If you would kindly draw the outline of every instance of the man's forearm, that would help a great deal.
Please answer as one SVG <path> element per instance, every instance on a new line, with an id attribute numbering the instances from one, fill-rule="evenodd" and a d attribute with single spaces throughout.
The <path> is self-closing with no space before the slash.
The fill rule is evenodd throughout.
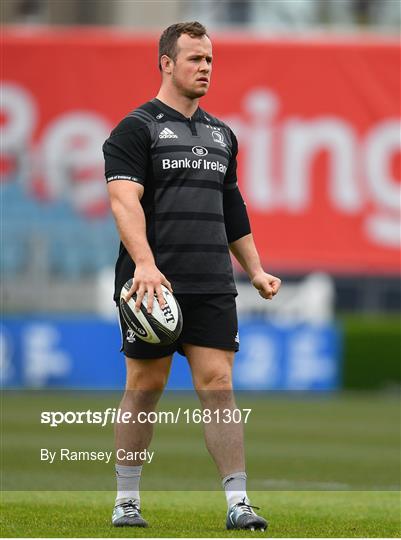
<path id="1" fill-rule="evenodd" d="M 136 266 L 131 288 L 125 295 L 126 303 L 136 293 L 135 310 L 139 310 L 146 293 L 147 295 L 147 312 L 152 313 L 154 299 L 156 296 L 161 308 L 166 304 L 162 289 L 162 285 L 166 287 L 172 292 L 172 285 L 156 266 L 154 256 L 147 240 L 145 215 L 140 201 L 143 191 L 143 187 L 129 182 L 115 184 L 111 182 L 108 186 L 112 210 L 120 236 L 121 240 Z"/>
<path id="2" fill-rule="evenodd" d="M 114 201 L 112 204 L 112 210 L 122 242 L 136 265 L 143 263 L 155 264 L 154 257 L 148 242 L 146 232 L 146 222 L 144 213 L 141 204 L 134 202 L 128 206 L 120 201 Z"/>
<path id="3" fill-rule="evenodd" d="M 251 280 L 260 272 L 263 272 L 260 260 L 253 238 L 253 234 L 249 234 L 233 242 L 229 246 L 231 251 L 242 267 L 247 273 Z"/>

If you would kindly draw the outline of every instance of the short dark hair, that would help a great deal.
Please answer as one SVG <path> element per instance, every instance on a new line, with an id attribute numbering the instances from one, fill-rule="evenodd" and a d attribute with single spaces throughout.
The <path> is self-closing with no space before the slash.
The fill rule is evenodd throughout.
<path id="1" fill-rule="evenodd" d="M 159 41 L 159 54 L 158 58 L 159 62 L 159 68 L 161 71 L 161 58 L 163 55 L 167 55 L 175 61 L 177 54 L 177 40 L 182 34 L 186 34 L 192 37 L 199 37 L 208 36 L 206 28 L 200 23 L 196 21 L 191 22 L 177 23 L 165 29 L 162 34 Z"/>

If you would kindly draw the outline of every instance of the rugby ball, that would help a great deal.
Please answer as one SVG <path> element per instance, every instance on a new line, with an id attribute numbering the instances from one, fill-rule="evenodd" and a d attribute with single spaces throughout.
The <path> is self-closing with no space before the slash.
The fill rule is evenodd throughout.
<path id="1" fill-rule="evenodd" d="M 136 292 L 126 303 L 125 294 L 131 289 L 133 280 L 129 279 L 123 286 L 120 295 L 120 310 L 125 322 L 138 338 L 150 344 L 161 345 L 167 345 L 171 344 L 178 339 L 182 329 L 183 320 L 181 310 L 177 301 L 171 292 L 163 285 L 161 287 L 166 304 L 162 310 L 155 295 L 151 314 L 147 312 L 147 293 L 145 293 L 139 312 L 135 310 Z"/>

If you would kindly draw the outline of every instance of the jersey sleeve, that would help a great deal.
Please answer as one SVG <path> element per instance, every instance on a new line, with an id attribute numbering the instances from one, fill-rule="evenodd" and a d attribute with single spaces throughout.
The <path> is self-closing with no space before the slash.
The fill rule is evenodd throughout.
<path id="1" fill-rule="evenodd" d="M 238 144 L 234 133 L 230 130 L 232 141 L 232 155 L 228 167 L 224 181 L 223 200 L 223 207 L 225 227 L 228 243 L 231 243 L 251 233 L 251 228 L 249 218 L 247 212 L 246 205 L 239 190 L 237 180 L 237 162 Z"/>
<path id="2" fill-rule="evenodd" d="M 150 137 L 148 129 L 146 125 L 132 118 L 127 118 L 122 121 L 112 132 L 110 136 L 105 142 L 103 146 L 103 151 L 105 162 L 105 176 L 107 182 L 118 180 L 129 180 L 144 185 L 149 165 L 149 159 Z"/>

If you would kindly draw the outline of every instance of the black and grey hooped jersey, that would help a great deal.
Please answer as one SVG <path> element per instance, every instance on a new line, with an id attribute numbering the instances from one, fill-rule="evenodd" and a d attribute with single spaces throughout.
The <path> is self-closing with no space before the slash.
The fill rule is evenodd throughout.
<path id="1" fill-rule="evenodd" d="M 146 217 L 147 237 L 158 268 L 171 281 L 175 293 L 186 294 L 236 293 L 224 220 L 223 199 L 225 190 L 237 189 L 236 165 L 237 143 L 235 136 L 227 125 L 199 108 L 190 120 L 155 98 L 137 109 L 124 118 L 112 132 L 103 147 L 106 164 L 106 178 L 108 182 L 122 180 L 137 182 L 144 186 L 144 192 L 141 202 Z M 122 244 L 116 267 L 116 299 L 124 282 L 132 277 L 135 265 Z"/>

